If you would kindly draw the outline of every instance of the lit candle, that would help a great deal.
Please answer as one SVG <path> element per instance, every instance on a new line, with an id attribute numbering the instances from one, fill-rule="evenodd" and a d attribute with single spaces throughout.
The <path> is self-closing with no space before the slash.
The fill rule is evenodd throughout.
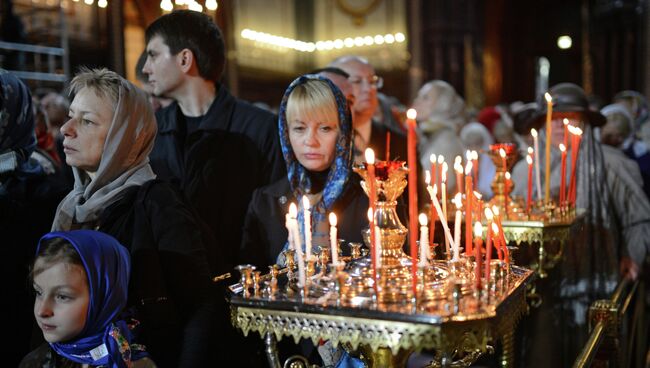
<path id="1" fill-rule="evenodd" d="M 337 230 L 337 216 L 333 213 L 329 213 L 330 232 L 330 236 L 331 258 L 333 264 L 338 264 L 338 253 Z"/>
<path id="2" fill-rule="evenodd" d="M 376 246 L 376 237 L 378 236 L 378 232 L 376 231 L 377 227 L 373 225 L 374 223 L 373 218 L 374 220 L 374 213 L 372 208 L 369 208 L 367 214 L 369 221 L 370 242 L 371 258 L 371 266 L 373 278 L 376 280 L 376 272 L 377 266 L 376 262 L 377 254 L 378 250 Z"/>
<path id="3" fill-rule="evenodd" d="M 301 240 L 300 238 L 297 220 L 297 206 L 292 202 L 289 207 L 290 227 L 293 240 L 294 250 L 296 255 L 296 259 L 298 264 L 299 278 L 299 286 L 304 287 L 306 283 L 304 257 L 303 257 Z"/>
<path id="4" fill-rule="evenodd" d="M 479 156 L 477 151 L 472 151 L 472 159 L 474 160 L 473 171 L 473 178 L 474 182 L 478 185 L 479 181 Z"/>
<path id="5" fill-rule="evenodd" d="M 479 192 L 475 191 L 474 190 L 474 194 L 476 201 L 477 204 L 476 215 L 477 220 L 480 220 L 483 214 L 483 205 L 482 196 Z"/>
<path id="6" fill-rule="evenodd" d="M 376 258 L 375 262 L 377 269 L 381 268 L 382 266 L 382 245 L 381 243 L 382 239 L 382 235 L 380 229 L 376 225 L 375 229 L 376 237 L 375 249 L 376 247 Z M 376 290 L 377 282 L 374 283 L 375 287 L 375 291 Z M 376 273 L 375 275 L 375 280 L 377 280 Z"/>
<path id="7" fill-rule="evenodd" d="M 505 211 L 505 216 L 507 220 L 509 212 L 509 210 L 508 212 L 511 187 L 511 176 L 510 172 L 506 172 L 505 175 L 505 205 L 504 203 Z"/>
<path id="8" fill-rule="evenodd" d="M 462 160 L 461 156 L 456 156 L 455 159 L 454 166 L 454 170 L 456 173 L 456 179 L 457 193 L 462 193 L 462 187 L 463 173 Z"/>
<path id="9" fill-rule="evenodd" d="M 505 232 L 504 234 L 501 218 L 500 216 L 498 207 L 494 206 L 493 205 L 492 209 L 495 218 L 495 222 L 499 231 L 499 238 L 501 246 L 503 247 L 502 250 L 506 256 L 506 258 L 508 254 L 507 243 L 505 239 Z"/>
<path id="10" fill-rule="evenodd" d="M 431 154 L 430 157 L 431 170 L 431 174 L 432 178 L 431 183 L 434 184 L 438 182 L 438 178 L 437 180 L 438 175 L 437 170 L 438 172 L 437 163 L 437 157 L 435 154 Z"/>
<path id="11" fill-rule="evenodd" d="M 533 138 L 534 142 L 534 155 L 535 155 L 534 159 L 536 178 L 536 186 L 537 200 L 542 200 L 541 191 L 541 185 L 540 162 L 539 157 L 538 138 L 538 134 L 535 129 L 531 129 L 531 134 Z"/>
<path id="12" fill-rule="evenodd" d="M 390 160 L 390 151 L 391 135 L 390 131 L 387 131 L 386 134 L 386 151 L 385 160 L 388 161 Z"/>
<path id="13" fill-rule="evenodd" d="M 374 214 L 376 210 L 376 199 L 377 201 L 376 192 L 375 167 L 375 158 L 374 151 L 368 147 L 365 151 L 365 157 L 367 166 L 368 178 L 368 185 L 369 197 L 370 211 Z M 375 232 L 370 230 L 370 238 L 371 258 L 374 259 L 375 255 L 375 251 L 374 247 L 375 241 Z M 374 216 L 369 216 L 369 229 L 374 230 L 375 226 Z M 373 273 L 375 269 L 373 266 Z"/>
<path id="14" fill-rule="evenodd" d="M 459 261 L 460 236 L 460 230 L 461 218 L 462 214 L 461 211 L 462 205 L 462 201 L 461 194 L 457 193 L 453 201 L 457 209 L 455 216 L 455 220 L 454 227 L 455 225 L 454 238 L 454 250 L 453 261 Z"/>
<path id="15" fill-rule="evenodd" d="M 492 211 L 488 208 L 485 209 L 485 214 L 487 221 L 487 229 L 486 252 L 485 275 L 486 286 L 489 285 L 490 275 L 490 266 L 492 255 L 492 240 L 493 236 L 492 235 L 493 219 L 493 215 Z"/>
<path id="16" fill-rule="evenodd" d="M 311 251 L 312 245 L 311 222 L 311 218 L 310 203 L 308 198 L 305 194 L 303 197 L 304 225 L 306 255 L 306 259 L 308 262 L 311 258 L 312 250 Z"/>
<path id="17" fill-rule="evenodd" d="M 446 220 L 447 218 L 447 199 L 446 182 L 447 178 L 448 166 L 446 162 L 443 162 L 441 170 L 441 198 L 443 213 Z"/>
<path id="18" fill-rule="evenodd" d="M 472 173 L 472 167 L 473 165 L 471 160 L 468 160 L 465 169 L 465 183 L 466 203 L 466 207 L 465 211 L 466 215 L 465 220 L 465 240 L 466 254 L 467 256 L 471 255 L 472 251 L 472 227 L 473 193 L 473 185 L 471 173 Z"/>
<path id="19" fill-rule="evenodd" d="M 526 160 L 528 164 L 528 174 L 527 191 L 526 212 L 526 213 L 530 214 L 531 203 L 532 199 L 532 184 L 533 166 L 533 162 L 532 158 L 530 154 L 526 156 Z"/>
<path id="20" fill-rule="evenodd" d="M 428 235 L 427 220 L 427 216 L 423 213 L 419 214 L 420 232 L 420 244 L 419 242 L 420 250 L 420 255 L 419 266 L 423 267 L 428 265 Z"/>
<path id="21" fill-rule="evenodd" d="M 501 158 L 503 170 L 503 172 L 506 172 L 507 170 L 506 151 L 502 148 L 499 149 L 499 154 Z"/>
<path id="22" fill-rule="evenodd" d="M 559 144 L 559 148 L 561 152 L 561 175 L 559 195 L 559 202 L 561 206 L 564 205 L 565 199 L 565 194 L 566 172 L 566 154 L 567 154 L 565 144 Z"/>
<path id="23" fill-rule="evenodd" d="M 442 175 L 443 163 L 445 162 L 444 157 L 443 155 L 439 155 L 438 158 L 437 163 L 439 164 L 437 166 L 438 172 L 441 174 L 437 175 L 437 182 L 434 180 L 432 183 L 432 184 L 436 184 L 437 183 L 438 188 L 442 188 L 441 183 L 442 185 Z"/>
<path id="24" fill-rule="evenodd" d="M 551 156 L 550 158 L 551 150 L 552 127 L 551 123 L 553 106 L 552 102 L 552 98 L 549 93 L 545 93 L 545 98 L 547 102 L 546 127 L 545 137 L 546 137 L 545 165 L 545 196 L 544 198 L 547 204 L 550 200 L 550 164 Z"/>
<path id="25" fill-rule="evenodd" d="M 500 235 L 498 226 L 495 221 L 492 224 L 493 237 L 494 247 L 496 249 L 498 258 L 499 260 L 503 260 L 503 255 L 501 247 L 501 243 L 499 233 Z"/>
<path id="26" fill-rule="evenodd" d="M 569 130 L 568 128 L 569 124 L 569 120 L 566 118 L 563 119 L 564 131 L 564 138 L 563 143 L 565 147 L 568 147 L 568 136 Z"/>
<path id="27" fill-rule="evenodd" d="M 568 199 L 571 205 L 575 206 L 576 196 L 576 191 L 577 179 L 576 175 L 577 171 L 577 160 L 579 152 L 580 142 L 582 131 L 579 127 L 573 127 L 571 133 L 573 134 L 572 141 L 572 168 L 571 172 L 569 192 Z"/>
<path id="28" fill-rule="evenodd" d="M 475 268 L 475 286 L 477 290 L 481 288 L 481 280 L 482 258 L 482 233 L 483 231 L 481 222 L 477 221 L 474 225 L 474 246 Z"/>
<path id="29" fill-rule="evenodd" d="M 433 200 L 432 199 L 430 215 L 431 221 L 429 240 L 429 243 L 433 245 L 434 243 L 435 228 L 436 222 L 436 212 L 433 204 Z M 431 176 L 429 171 L 425 171 L 425 182 L 428 188 L 431 184 Z"/>
<path id="30" fill-rule="evenodd" d="M 428 191 L 441 223 L 445 237 L 446 243 L 446 251 L 449 256 L 450 253 L 449 243 L 453 243 L 453 239 L 448 225 L 446 217 L 444 217 L 443 213 L 437 198 L 437 185 L 427 186 L 427 191 Z"/>
<path id="31" fill-rule="evenodd" d="M 407 142 L 407 146 L 408 150 L 407 154 L 409 170 L 408 174 L 409 200 L 409 227 L 410 253 L 411 259 L 416 259 L 417 255 L 417 244 L 416 240 L 418 211 L 417 198 L 417 155 L 416 146 L 417 142 L 416 131 L 416 118 L 417 114 L 416 110 L 411 108 L 407 112 L 407 125 L 408 129 Z M 415 262 L 412 262 L 412 286 L 413 296 L 417 295 L 417 266 Z"/>

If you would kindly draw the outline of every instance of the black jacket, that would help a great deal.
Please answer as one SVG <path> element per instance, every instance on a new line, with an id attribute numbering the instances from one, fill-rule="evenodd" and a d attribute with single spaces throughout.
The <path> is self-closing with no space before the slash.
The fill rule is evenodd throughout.
<path id="1" fill-rule="evenodd" d="M 239 263 L 252 263 L 265 272 L 267 266 L 276 263 L 277 258 L 287 241 L 287 230 L 285 226 L 285 218 L 290 202 L 298 203 L 291 191 L 288 179 L 285 178 L 271 185 L 255 190 L 246 218 Z M 367 213 L 368 209 L 368 198 L 360 187 L 358 175 L 353 173 L 342 194 L 334 205 L 333 212 L 337 214 L 338 224 L 338 237 L 349 242 L 362 242 L 361 232 L 368 227 Z"/>
<path id="2" fill-rule="evenodd" d="M 215 298 L 200 232 L 193 214 L 183 201 L 182 196 L 170 185 L 154 179 L 142 185 L 127 189 L 120 199 L 105 209 L 100 216 L 98 230 L 113 236 L 131 252 L 132 271 L 129 287 L 129 307 L 135 307 L 137 319 L 142 323 L 140 341 L 146 346 L 154 361 L 161 367 L 192 367 L 207 366 L 212 362 L 215 346 L 217 347 L 215 317 L 216 313 Z"/>
<path id="3" fill-rule="evenodd" d="M 213 233 L 215 240 L 214 244 L 207 245 L 209 261 L 213 274 L 231 271 L 234 266 L 246 212 L 253 190 L 285 176 L 286 169 L 279 145 L 276 119 L 274 115 L 233 97 L 224 86 L 218 86 L 217 96 L 195 132 L 183 141 L 182 113 L 177 102 L 157 112 L 158 130 L 155 145 L 150 157 L 152 167 L 159 178 L 176 182 L 201 218 Z M 220 263 L 216 258 L 220 252 L 224 258 Z"/>

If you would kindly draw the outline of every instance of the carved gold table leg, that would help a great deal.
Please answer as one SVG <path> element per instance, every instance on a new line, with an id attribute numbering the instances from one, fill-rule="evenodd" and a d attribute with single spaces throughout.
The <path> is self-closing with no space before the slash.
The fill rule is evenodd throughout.
<path id="1" fill-rule="evenodd" d="M 397 355 L 393 355 L 390 348 L 385 347 L 381 347 L 374 351 L 367 345 L 363 345 L 359 347 L 360 354 L 362 354 L 361 359 L 366 363 L 369 368 L 390 368 L 405 367 L 408 359 L 413 350 L 408 350 L 400 349 Z"/>
<path id="2" fill-rule="evenodd" d="M 546 251 L 544 246 L 544 242 L 540 242 L 539 244 L 538 257 L 538 275 L 540 279 L 546 278 L 548 275 L 546 272 L 544 264 L 545 263 Z"/>
<path id="3" fill-rule="evenodd" d="M 278 355 L 277 346 L 277 342 L 275 337 L 273 333 L 267 332 L 264 337 L 265 346 L 265 350 L 269 367 L 274 368 L 279 368 L 281 367 Z"/>
<path id="4" fill-rule="evenodd" d="M 501 337 L 502 347 L 502 353 L 501 358 L 499 362 L 500 367 L 507 368 L 514 367 L 515 353 L 515 346 L 514 325 L 508 329 L 508 331 Z"/>

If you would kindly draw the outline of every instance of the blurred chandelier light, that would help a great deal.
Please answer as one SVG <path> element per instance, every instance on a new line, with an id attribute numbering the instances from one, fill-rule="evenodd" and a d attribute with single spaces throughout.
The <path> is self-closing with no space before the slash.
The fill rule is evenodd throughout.
<path id="1" fill-rule="evenodd" d="M 561 49 L 567 49 L 571 48 L 572 44 L 572 40 L 570 36 L 566 35 L 561 35 L 563 36 L 558 37 L 557 42 L 557 46 Z"/>
<path id="2" fill-rule="evenodd" d="M 407 39 L 403 33 L 369 36 L 360 36 L 353 38 L 349 37 L 344 39 L 328 40 L 313 42 L 307 42 L 256 31 L 248 29 L 241 30 L 242 38 L 265 44 L 283 48 L 291 49 L 302 52 L 329 51 L 333 49 L 337 49 L 377 45 L 401 43 Z"/>
<path id="3" fill-rule="evenodd" d="M 194 0 L 174 0 L 172 3 L 172 0 L 161 0 L 160 4 L 160 8 L 165 11 L 169 12 L 173 11 L 175 6 L 182 7 L 186 7 L 187 9 L 199 12 L 203 12 L 204 6 Z M 217 0 L 205 0 L 205 7 L 207 10 L 214 11 L 218 8 L 218 4 Z"/>
<path id="4" fill-rule="evenodd" d="M 97 5 L 101 8 L 106 8 L 107 6 L 107 0 L 98 0 Z"/>

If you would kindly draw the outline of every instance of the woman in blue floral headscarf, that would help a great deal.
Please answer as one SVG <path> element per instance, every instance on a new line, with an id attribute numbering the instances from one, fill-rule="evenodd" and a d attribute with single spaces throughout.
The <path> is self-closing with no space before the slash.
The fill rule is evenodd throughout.
<path id="1" fill-rule="evenodd" d="M 278 124 L 283 155 L 287 166 L 287 177 L 275 183 L 255 191 L 247 213 L 239 261 L 263 266 L 276 263 L 281 252 L 287 248 L 287 230 L 285 226 L 285 216 L 291 202 L 298 206 L 301 239 L 304 248 L 303 197 L 307 197 L 311 205 L 311 228 L 313 252 L 320 245 L 329 245 L 328 223 L 327 216 L 332 211 L 338 216 L 339 237 L 348 241 L 361 242 L 361 229 L 367 226 L 368 199 L 360 188 L 358 176 L 352 172 L 351 116 L 348 104 L 339 89 L 327 79 L 314 75 L 304 75 L 293 81 L 286 91 L 280 109 Z"/>
<path id="2" fill-rule="evenodd" d="M 9 319 L 7 329 L 15 332 L 9 342 L 4 345 L 7 353 L 3 355 L 3 365 L 16 366 L 24 355 L 29 352 L 31 330 L 24 326 L 30 326 L 32 317 L 30 311 L 31 296 L 25 285 L 27 270 L 39 238 L 49 230 L 58 203 L 68 191 L 53 174 L 49 176 L 34 157 L 37 142 L 34 130 L 34 121 L 32 109 L 32 98 L 29 90 L 18 78 L 6 71 L 0 69 L 0 234 L 2 234 L 3 256 L 6 261 L 2 269 L 4 283 L 8 285 L 6 299 L 13 301 L 7 304 L 4 310 Z"/>

